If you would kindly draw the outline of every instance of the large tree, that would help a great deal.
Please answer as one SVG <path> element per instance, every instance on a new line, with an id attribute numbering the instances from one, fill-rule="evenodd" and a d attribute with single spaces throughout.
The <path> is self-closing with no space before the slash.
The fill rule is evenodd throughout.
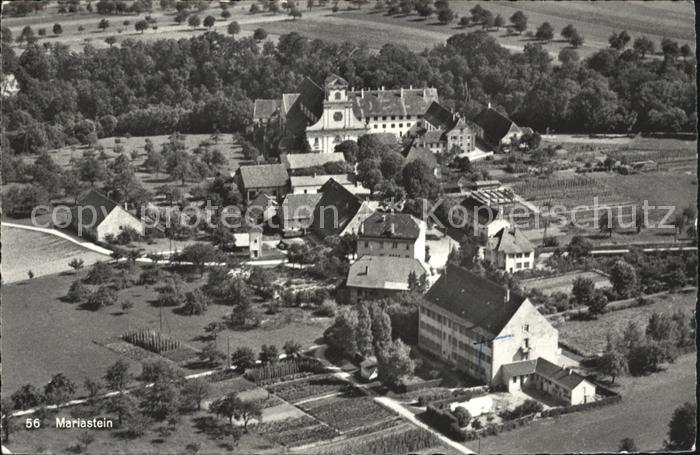
<path id="1" fill-rule="evenodd" d="M 696 403 L 686 402 L 675 410 L 669 423 L 668 439 L 664 441 L 665 450 L 682 451 L 690 450 L 696 442 Z"/>
<path id="2" fill-rule="evenodd" d="M 415 368 L 415 363 L 410 357 L 410 348 L 399 339 L 397 339 L 383 346 L 381 350 L 377 353 L 377 362 L 379 379 L 386 385 L 395 385 L 400 378 L 412 375 Z"/>

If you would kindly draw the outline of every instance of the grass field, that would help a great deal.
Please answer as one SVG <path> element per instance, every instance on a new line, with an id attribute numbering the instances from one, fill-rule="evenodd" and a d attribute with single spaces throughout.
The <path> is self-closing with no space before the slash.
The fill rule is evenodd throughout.
<path id="1" fill-rule="evenodd" d="M 120 299 L 134 302 L 134 307 L 124 314 L 118 307 L 108 307 L 95 312 L 80 309 L 77 305 L 64 302 L 59 299 L 64 296 L 74 278 L 73 274 L 41 277 L 28 282 L 5 285 L 2 290 L 3 308 L 3 370 L 2 395 L 10 394 L 25 382 L 42 387 L 56 373 L 62 372 L 81 385 L 85 377 L 100 377 L 107 367 L 121 357 L 115 352 L 98 344 L 121 335 L 129 328 L 146 327 L 160 329 L 160 311 L 150 303 L 158 296 L 154 287 L 136 286 L 119 291 Z M 296 308 L 289 308 L 274 316 L 262 314 L 263 319 L 259 328 L 245 331 L 224 330 L 218 334 L 218 347 L 226 352 L 228 342 L 232 351 L 241 346 L 246 346 L 258 352 L 262 344 L 275 344 L 280 348 L 287 340 L 295 340 L 305 347 L 316 343 L 329 323 L 329 319 L 312 317 L 309 312 Z M 206 344 L 204 327 L 212 321 L 221 321 L 231 313 L 231 306 L 212 305 L 205 314 L 197 316 L 181 316 L 169 308 L 163 308 L 163 330 L 187 345 L 198 348 Z M 203 283 L 200 281 L 182 283 L 183 292 Z M 134 374 L 140 371 L 139 363 L 131 361 Z"/>
<path id="2" fill-rule="evenodd" d="M 646 326 L 650 316 L 653 312 L 664 313 L 671 313 L 680 309 L 690 314 L 696 306 L 696 293 L 683 293 L 681 294 L 669 294 L 658 297 L 654 297 L 655 303 L 640 307 L 635 307 L 607 313 L 592 321 L 568 320 L 557 326 L 559 333 L 560 339 L 589 353 L 595 353 L 603 351 L 605 347 L 607 334 L 620 334 L 630 321 L 636 322 L 643 330 Z"/>
<path id="3" fill-rule="evenodd" d="M 563 292 L 567 294 L 571 292 L 573 281 L 579 277 L 592 279 L 597 289 L 611 286 L 608 278 L 601 274 L 593 271 L 587 271 L 583 272 L 575 272 L 548 278 L 525 280 L 520 283 L 526 290 L 537 289 L 548 295 L 557 292 Z"/>
<path id="4" fill-rule="evenodd" d="M 73 270 L 67 265 L 73 258 L 82 259 L 85 263 L 85 267 L 98 261 L 108 259 L 106 256 L 94 252 L 59 237 L 44 233 L 17 228 L 2 226 L 1 231 L 2 245 L 2 284 L 7 284 L 28 279 L 28 270 L 32 271 L 36 277 Z"/>
<path id="5" fill-rule="evenodd" d="M 695 376 L 697 355 L 693 353 L 680 358 L 665 371 L 642 377 L 623 377 L 618 380 L 620 387 L 616 389 L 623 397 L 620 404 L 539 421 L 525 427 L 493 437 L 482 438 L 480 442 L 481 453 L 497 454 L 538 453 L 616 452 L 621 439 L 628 437 L 633 438 L 639 451 L 661 450 L 668 428 L 668 424 L 674 409 L 687 401 L 695 403 L 696 395 Z M 477 451 L 476 441 L 466 443 L 468 448 Z"/>

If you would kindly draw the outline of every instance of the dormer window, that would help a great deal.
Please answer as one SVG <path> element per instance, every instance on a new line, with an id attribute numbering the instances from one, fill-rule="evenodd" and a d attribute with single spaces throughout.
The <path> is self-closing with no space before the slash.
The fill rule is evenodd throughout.
<path id="1" fill-rule="evenodd" d="M 335 112 L 333 115 L 333 117 L 334 121 L 338 122 L 342 120 L 343 118 L 343 114 L 340 112 Z"/>
<path id="2" fill-rule="evenodd" d="M 341 100 L 342 96 L 342 93 L 340 92 L 335 92 L 335 96 L 334 94 L 335 100 Z"/>

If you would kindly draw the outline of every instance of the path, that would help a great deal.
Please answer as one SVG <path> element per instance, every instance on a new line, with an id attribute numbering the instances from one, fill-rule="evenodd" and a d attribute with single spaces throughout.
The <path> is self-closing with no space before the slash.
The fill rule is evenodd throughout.
<path id="1" fill-rule="evenodd" d="M 334 376 L 349 383 L 355 387 L 363 389 L 377 403 L 397 413 L 403 419 L 431 433 L 435 436 L 444 444 L 453 448 L 463 454 L 471 454 L 475 453 L 463 445 L 447 437 L 416 418 L 414 414 L 408 410 L 398 401 L 389 397 L 376 395 L 370 390 L 355 380 L 350 373 L 344 371 L 340 371 L 340 368 L 334 365 L 325 357 L 325 352 L 328 346 L 324 345 L 318 348 L 313 354 L 323 362 L 327 369 L 331 370 Z"/>

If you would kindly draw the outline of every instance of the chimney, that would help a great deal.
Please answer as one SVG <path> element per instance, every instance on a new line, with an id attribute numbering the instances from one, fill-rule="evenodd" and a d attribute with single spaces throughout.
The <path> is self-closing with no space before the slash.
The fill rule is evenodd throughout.
<path id="1" fill-rule="evenodd" d="M 364 88 L 362 88 L 361 91 L 361 99 L 364 99 Z"/>
<path id="2" fill-rule="evenodd" d="M 381 91 L 384 91 L 385 90 L 385 86 L 381 86 Z"/>
<path id="3" fill-rule="evenodd" d="M 488 109 L 491 109 L 491 102 L 488 102 Z"/>
<path id="4" fill-rule="evenodd" d="M 404 94 L 404 90 L 402 87 L 400 90 L 400 97 L 403 98 Z"/>
<path id="5" fill-rule="evenodd" d="M 510 290 L 508 287 L 506 290 L 505 299 L 504 297 L 504 302 L 507 303 L 510 301 Z"/>
<path id="6" fill-rule="evenodd" d="M 412 90 L 413 88 L 413 86 L 411 85 L 409 85 L 409 90 Z"/>
<path id="7" fill-rule="evenodd" d="M 390 225 L 390 234 L 393 235 L 395 234 L 395 225 L 396 224 L 392 223 Z"/>

